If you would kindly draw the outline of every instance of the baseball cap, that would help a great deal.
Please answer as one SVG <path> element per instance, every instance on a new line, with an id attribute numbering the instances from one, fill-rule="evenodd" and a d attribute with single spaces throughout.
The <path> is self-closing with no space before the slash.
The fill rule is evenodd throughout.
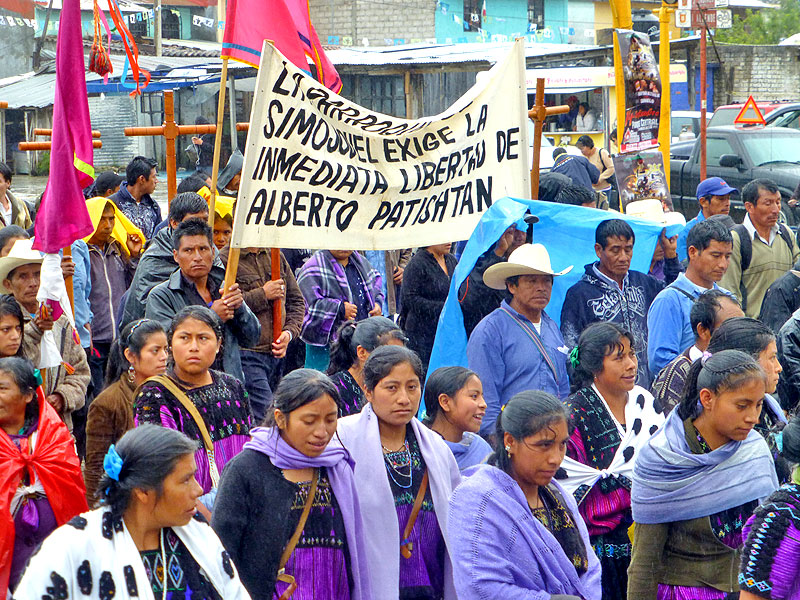
<path id="1" fill-rule="evenodd" d="M 738 192 L 738 190 L 730 186 L 720 177 L 713 177 L 703 180 L 698 186 L 696 192 L 696 196 L 698 200 L 704 196 L 713 195 L 721 196 L 729 194 L 733 192 Z"/>

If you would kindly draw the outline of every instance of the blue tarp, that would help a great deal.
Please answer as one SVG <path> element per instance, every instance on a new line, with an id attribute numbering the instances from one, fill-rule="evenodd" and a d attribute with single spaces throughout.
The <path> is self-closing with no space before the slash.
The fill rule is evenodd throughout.
<path id="1" fill-rule="evenodd" d="M 655 247 L 663 227 L 650 221 L 592 208 L 506 197 L 498 200 L 485 212 L 466 245 L 453 275 L 448 296 L 438 322 L 437 332 L 427 373 L 443 366 L 467 366 L 466 346 L 467 341 L 461 309 L 458 299 L 458 290 L 474 267 L 479 257 L 494 245 L 509 226 L 520 221 L 528 210 L 540 219 L 533 227 L 533 242 L 542 244 L 547 248 L 554 271 L 558 272 L 570 265 L 575 266 L 569 274 L 555 278 L 550 302 L 545 312 L 559 324 L 562 304 L 567 290 L 584 274 L 584 266 L 597 260 L 594 248 L 596 228 L 601 221 L 621 217 L 630 223 L 636 236 L 631 269 L 648 273 Z M 678 235 L 682 225 L 668 227 L 667 236 Z"/>

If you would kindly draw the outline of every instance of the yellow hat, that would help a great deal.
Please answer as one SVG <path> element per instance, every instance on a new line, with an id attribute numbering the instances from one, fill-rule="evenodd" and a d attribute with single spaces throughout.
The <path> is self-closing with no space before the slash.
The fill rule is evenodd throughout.
<path id="1" fill-rule="evenodd" d="M 134 234 L 138 235 L 144 244 L 146 239 L 141 230 L 132 223 L 127 217 L 115 204 L 112 200 L 104 197 L 95 197 L 88 200 L 86 204 L 92 223 L 94 230 L 90 235 L 83 238 L 87 243 L 95 233 L 103 213 L 107 204 L 109 204 L 114 208 L 115 214 L 115 224 L 111 234 L 111 238 L 118 242 L 125 254 L 129 256 L 129 251 L 127 245 L 128 234 Z"/>

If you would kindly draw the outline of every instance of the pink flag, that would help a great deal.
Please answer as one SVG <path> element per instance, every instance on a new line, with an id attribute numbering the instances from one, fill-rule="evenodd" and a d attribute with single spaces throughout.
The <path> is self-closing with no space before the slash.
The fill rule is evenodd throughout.
<path id="1" fill-rule="evenodd" d="M 325 54 L 317 35 L 310 21 L 308 0 L 228 0 L 226 19 L 221 56 L 226 57 L 258 67 L 260 62 L 262 45 L 265 39 L 271 40 L 279 51 L 296 66 L 309 73 L 308 58 L 314 63 L 319 82 L 337 93 L 342 87 L 342 82 L 335 68 Z"/>
<path id="2" fill-rule="evenodd" d="M 51 143 L 49 180 L 35 221 L 35 239 L 33 247 L 46 253 L 54 253 L 91 233 L 93 228 L 82 191 L 94 179 L 92 139 L 85 75 L 80 8 L 80 0 L 63 0 L 59 26 L 56 54 L 56 82 Z"/>

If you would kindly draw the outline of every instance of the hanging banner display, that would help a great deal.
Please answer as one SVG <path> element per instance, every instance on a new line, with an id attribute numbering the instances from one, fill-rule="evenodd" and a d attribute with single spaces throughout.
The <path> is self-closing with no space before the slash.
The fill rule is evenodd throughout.
<path id="1" fill-rule="evenodd" d="M 661 98 L 661 85 L 659 72 L 648 35 L 630 30 L 616 30 L 622 60 L 625 85 L 625 121 L 620 148 L 621 153 L 636 152 L 658 147 L 658 138 Z"/>
<path id="2" fill-rule="evenodd" d="M 657 151 L 623 155 L 614 155 L 613 160 L 620 200 L 623 209 L 628 203 L 641 200 L 654 199 L 661 201 L 665 209 L 669 211 L 673 210 L 671 197 L 667 186 L 662 153 Z"/>
<path id="3" fill-rule="evenodd" d="M 272 45 L 265 43 L 258 75 L 231 242 L 231 247 L 276 247 L 289 248 L 383 250 L 419 247 L 468 238 L 484 211 L 502 196 L 526 197 L 530 194 L 527 113 L 523 43 L 519 40 L 506 58 L 499 62 L 447 111 L 434 117 L 409 120 L 373 112 L 335 94 L 291 64 Z"/>

